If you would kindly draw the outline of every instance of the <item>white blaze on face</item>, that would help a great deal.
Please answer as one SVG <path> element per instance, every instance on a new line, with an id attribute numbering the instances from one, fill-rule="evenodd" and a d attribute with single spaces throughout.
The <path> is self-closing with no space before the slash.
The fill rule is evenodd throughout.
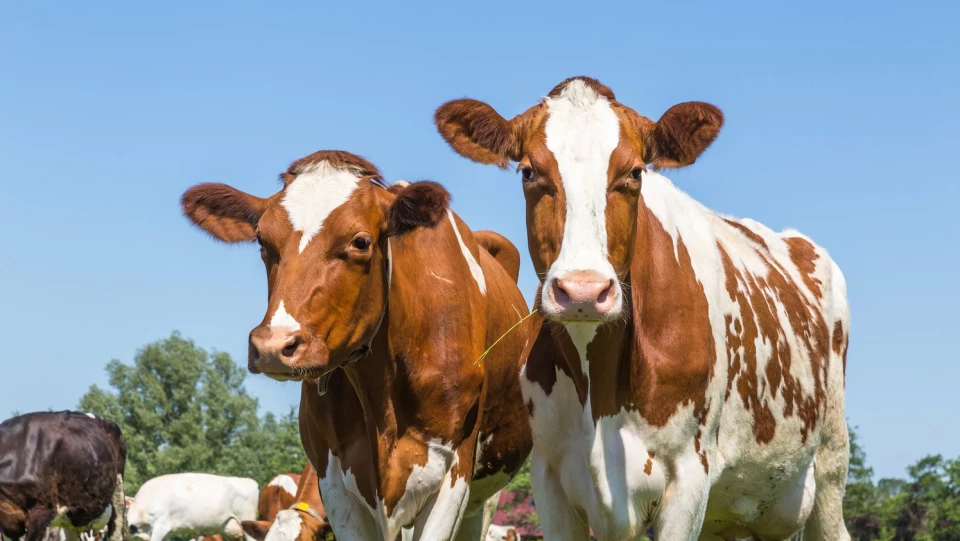
<path id="1" fill-rule="evenodd" d="M 485 296 L 486 290 L 485 278 L 482 269 L 472 253 L 465 244 L 458 228 L 452 211 L 448 209 L 447 213 L 463 255 L 467 262 L 472 275 L 478 285 L 480 292 Z"/>
<path id="2" fill-rule="evenodd" d="M 295 497 L 297 490 L 297 484 L 289 475 L 279 475 L 272 480 L 267 486 L 278 486 L 291 495 Z"/>
<path id="3" fill-rule="evenodd" d="M 557 259 L 548 271 L 547 282 L 572 271 L 594 271 L 616 282 L 616 275 L 608 259 L 606 217 L 605 213 L 610 159 L 620 140 L 620 123 L 609 101 L 580 80 L 574 80 L 567 84 L 557 97 L 547 98 L 548 116 L 545 127 L 546 145 L 556 160 L 566 201 L 566 215 L 560 252 Z"/>
<path id="4" fill-rule="evenodd" d="M 279 512 L 267 533 L 264 541 L 296 541 L 299 537 L 302 529 L 303 521 L 301 515 L 298 511 L 288 509 Z"/>
<path id="5" fill-rule="evenodd" d="M 293 333 L 301 328 L 298 321 L 285 310 L 284 301 L 281 300 L 276 311 L 272 317 L 270 323 L 271 329 L 286 329 Z"/>
<path id="6" fill-rule="evenodd" d="M 324 160 L 297 175 L 296 179 L 286 188 L 282 203 L 289 216 L 290 221 L 295 231 L 300 231 L 302 235 L 299 246 L 299 252 L 302 253 L 311 240 L 321 229 L 326 218 L 337 208 L 347 201 L 359 183 L 360 177 L 352 170 L 334 167 Z"/>

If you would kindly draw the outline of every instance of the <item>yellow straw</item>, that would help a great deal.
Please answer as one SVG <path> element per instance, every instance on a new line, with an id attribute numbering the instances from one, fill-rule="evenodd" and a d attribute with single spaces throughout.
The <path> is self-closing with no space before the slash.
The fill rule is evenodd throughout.
<path id="1" fill-rule="evenodd" d="M 486 351 L 476 360 L 474 364 L 478 364 L 482 360 L 483 360 L 492 349 L 495 346 L 508 334 L 527 319 L 539 311 L 535 309 L 527 315 L 522 318 L 516 323 L 507 330 L 504 334 L 488 347 Z"/>

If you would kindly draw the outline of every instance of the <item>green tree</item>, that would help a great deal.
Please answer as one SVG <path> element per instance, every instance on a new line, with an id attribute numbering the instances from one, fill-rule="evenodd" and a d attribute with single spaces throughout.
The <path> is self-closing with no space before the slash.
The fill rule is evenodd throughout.
<path id="1" fill-rule="evenodd" d="M 114 421 L 121 427 L 128 447 L 125 487 L 128 494 L 134 494 L 143 482 L 159 475 L 181 472 L 198 472 L 250 477 L 261 483 L 277 473 L 290 471 L 299 472 L 306 461 L 299 439 L 296 416 L 293 411 L 279 419 L 269 413 L 262 419 L 257 415 L 258 403 L 243 387 L 245 372 L 225 352 L 210 354 L 175 332 L 170 337 L 148 345 L 137 352 L 132 366 L 113 359 L 107 366 L 111 391 L 94 386 L 80 399 L 79 409 Z"/>
<path id="2" fill-rule="evenodd" d="M 844 516 L 850 536 L 856 541 L 873 541 L 881 537 L 883 523 L 877 489 L 873 482 L 873 469 L 867 465 L 866 454 L 854 429 L 849 428 L 850 455 L 847 482 L 843 506 Z"/>

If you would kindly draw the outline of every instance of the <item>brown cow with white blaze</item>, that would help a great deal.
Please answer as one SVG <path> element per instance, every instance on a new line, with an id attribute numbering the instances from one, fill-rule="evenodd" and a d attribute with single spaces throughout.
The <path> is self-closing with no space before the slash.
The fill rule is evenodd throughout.
<path id="1" fill-rule="evenodd" d="M 262 514 L 258 521 L 243 521 L 242 525 L 245 533 L 257 541 L 308 541 L 323 540 L 330 527 L 325 508 L 320 496 L 317 473 L 309 462 L 304 469 L 302 475 L 296 475 L 298 483 L 288 503 L 268 517 Z"/>
<path id="2" fill-rule="evenodd" d="M 414 526 L 416 540 L 480 539 L 484 523 L 483 504 L 504 486 L 530 454 L 531 438 L 517 375 L 524 363 L 534 326 L 527 321 L 506 335 L 481 361 L 484 352 L 528 311 L 515 282 L 520 258 L 515 247 L 494 232 L 472 232 L 448 207 L 448 194 L 440 185 L 424 182 L 386 188 L 375 165 L 346 152 L 322 151 L 295 162 L 282 176 L 283 190 L 268 198 L 259 198 L 223 185 L 198 185 L 183 194 L 184 213 L 205 231 L 226 242 L 258 240 L 268 276 L 268 308 L 262 324 L 250 333 L 249 370 L 280 380 L 302 380 L 300 426 L 302 443 L 320 476 L 319 484 L 337 540 L 395 539 L 404 527 Z"/>
<path id="3" fill-rule="evenodd" d="M 758 539 L 780 540 L 805 527 L 805 538 L 830 541 L 849 539 L 841 515 L 848 456 L 847 431 L 844 416 L 844 369 L 850 324 L 844 277 L 825 251 L 795 231 L 775 232 L 754 221 L 723 217 L 700 205 L 655 170 L 690 165 L 717 137 L 724 118 L 715 106 L 697 102 L 677 104 L 655 122 L 618 102 L 611 90 L 593 79 L 578 77 L 562 82 L 541 102 L 508 122 L 487 104 L 468 99 L 449 102 L 436 111 L 437 129 L 458 153 L 475 161 L 499 165 L 517 162 L 526 199 L 529 249 L 541 282 L 537 307 L 555 325 L 543 326 L 521 378 L 534 436 L 531 472 L 538 511 L 547 539 L 587 539 L 589 527 L 600 540 L 637 539 L 653 524 L 658 541 Z"/>
<path id="4" fill-rule="evenodd" d="M 299 474 L 287 473 L 272 477 L 260 492 L 258 507 L 258 521 L 247 520 L 242 522 L 243 533 L 260 541 L 265 537 L 267 531 L 279 512 L 288 509 L 296 503 L 297 495 L 303 476 Z M 316 475 L 309 463 L 305 467 L 303 475 Z M 213 539 L 206 537 L 204 541 L 210 541 Z"/>

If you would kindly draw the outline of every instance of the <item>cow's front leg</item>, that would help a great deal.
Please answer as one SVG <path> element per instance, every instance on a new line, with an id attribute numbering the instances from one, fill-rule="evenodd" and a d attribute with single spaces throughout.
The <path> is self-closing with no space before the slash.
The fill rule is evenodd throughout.
<path id="1" fill-rule="evenodd" d="M 571 505 L 565 493 L 557 473 L 543 460 L 534 455 L 531 458 L 530 475 L 537 509 L 545 541 L 565 540 L 574 541 L 589 540 L 589 527 L 583 519 L 581 514 Z"/>
<path id="2" fill-rule="evenodd" d="M 654 528 L 657 541 L 697 541 L 700 536 L 708 499 L 709 479 L 698 456 L 694 454 L 680 458 L 674 466 L 675 477 L 668 481 L 660 507 L 654 522 Z"/>
<path id="3" fill-rule="evenodd" d="M 383 539 L 382 535 L 371 509 L 365 505 L 351 492 L 347 488 L 344 482 L 344 478 L 339 466 L 339 461 L 331 455 L 331 460 L 325 476 L 319 478 L 319 484 L 320 492 L 328 518 L 338 541 L 363 541 Z"/>
<path id="4" fill-rule="evenodd" d="M 460 526 L 468 503 L 470 487 L 466 479 L 462 477 L 454 477 L 449 470 L 442 480 L 440 490 L 434 497 L 429 500 L 421 511 L 416 521 L 414 541 L 452 541 Z"/>

